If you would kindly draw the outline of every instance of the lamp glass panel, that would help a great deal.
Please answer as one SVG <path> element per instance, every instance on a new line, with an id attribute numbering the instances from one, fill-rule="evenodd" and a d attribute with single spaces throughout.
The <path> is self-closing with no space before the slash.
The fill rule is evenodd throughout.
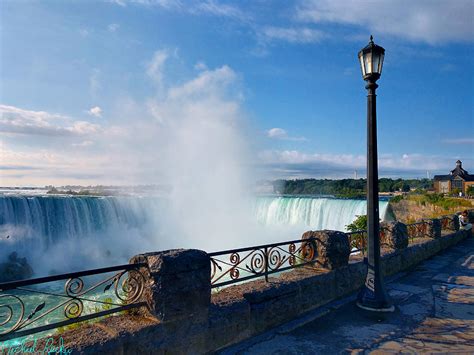
<path id="1" fill-rule="evenodd" d="M 380 54 L 373 53 L 372 56 L 373 60 L 373 64 L 372 69 L 373 67 L 373 73 L 379 73 L 379 72 Z"/>
<path id="2" fill-rule="evenodd" d="M 378 71 L 380 75 L 382 72 L 383 63 L 384 59 L 384 54 L 381 54 L 380 57 L 379 66 Z"/>
<path id="3" fill-rule="evenodd" d="M 365 74 L 370 74 L 373 72 L 372 65 L 372 53 L 370 52 L 364 54 L 364 58 Z"/>
<path id="4" fill-rule="evenodd" d="M 363 77 L 364 76 L 366 75 L 364 63 L 364 56 L 362 55 L 359 56 L 360 65 Z"/>

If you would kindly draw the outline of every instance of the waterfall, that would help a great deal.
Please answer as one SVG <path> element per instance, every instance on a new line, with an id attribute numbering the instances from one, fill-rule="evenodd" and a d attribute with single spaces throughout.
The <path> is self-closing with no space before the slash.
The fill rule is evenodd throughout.
<path id="1" fill-rule="evenodd" d="M 257 199 L 255 207 L 255 214 L 258 221 L 265 225 L 288 225 L 301 226 L 308 229 L 317 230 L 327 229 L 345 231 L 345 226 L 351 223 L 357 215 L 361 215 L 366 214 L 366 201 L 362 200 L 323 198 L 293 197 L 261 197 Z M 384 219 L 388 203 L 387 201 L 380 201 L 380 218 Z"/>
<path id="2" fill-rule="evenodd" d="M 53 270 L 77 270 L 126 262 L 135 253 L 154 250 L 153 235 L 160 225 L 158 217 L 166 206 L 166 202 L 161 198 L 126 197 L 48 196 L 0 195 L 0 263 L 14 250 L 22 257 L 26 256 L 36 271 L 40 269 L 44 273 L 49 273 Z"/>
<path id="3" fill-rule="evenodd" d="M 218 240 L 209 240 L 209 235 L 201 235 L 197 229 L 188 237 L 179 226 L 183 221 L 170 220 L 168 211 L 170 204 L 169 198 L 161 197 L 118 196 L 108 197 L 41 195 L 32 196 L 20 195 L 0 195 L 0 263 L 13 251 L 17 251 L 20 257 L 26 256 L 38 274 L 47 274 L 55 271 L 78 270 L 127 262 L 132 255 L 142 252 L 153 251 L 181 247 L 196 247 L 211 251 L 232 247 L 239 247 L 295 239 L 299 238 L 304 231 L 309 230 L 331 229 L 344 231 L 346 225 L 352 222 L 356 215 L 366 214 L 366 202 L 361 200 L 346 200 L 327 198 L 287 197 L 257 197 L 251 205 L 253 217 L 231 237 L 220 229 Z M 380 201 L 381 218 L 386 213 L 387 201 Z M 186 219 L 185 209 L 180 216 L 182 220 Z M 220 224 L 216 222 L 216 228 L 222 228 Z"/>

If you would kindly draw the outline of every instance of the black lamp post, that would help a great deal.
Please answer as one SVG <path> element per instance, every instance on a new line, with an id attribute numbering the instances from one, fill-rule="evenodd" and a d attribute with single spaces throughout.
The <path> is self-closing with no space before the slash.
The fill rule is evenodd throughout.
<path id="1" fill-rule="evenodd" d="M 376 96 L 375 91 L 378 86 L 376 82 L 380 77 L 381 74 L 385 49 L 373 43 L 373 38 L 371 35 L 369 44 L 361 50 L 358 54 L 362 72 L 363 78 L 367 82 L 366 89 L 368 90 L 367 103 L 367 224 L 368 246 L 368 268 L 365 285 L 359 294 L 357 304 L 361 308 L 372 311 L 390 312 L 394 310 L 394 306 L 391 303 L 385 289 L 381 272 L 380 257 L 379 223 L 378 178 L 377 145 L 376 104 Z"/>

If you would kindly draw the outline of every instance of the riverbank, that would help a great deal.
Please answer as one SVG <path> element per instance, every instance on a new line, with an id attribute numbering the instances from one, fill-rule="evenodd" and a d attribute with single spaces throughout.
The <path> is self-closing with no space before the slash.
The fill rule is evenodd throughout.
<path id="1" fill-rule="evenodd" d="M 398 197 L 390 200 L 388 209 L 393 218 L 404 223 L 413 223 L 421 219 L 430 218 L 437 218 L 444 215 L 453 214 L 460 211 L 472 209 L 474 208 L 474 200 L 470 199 L 456 198 L 448 198 L 433 194 L 429 195 L 413 194 Z"/>

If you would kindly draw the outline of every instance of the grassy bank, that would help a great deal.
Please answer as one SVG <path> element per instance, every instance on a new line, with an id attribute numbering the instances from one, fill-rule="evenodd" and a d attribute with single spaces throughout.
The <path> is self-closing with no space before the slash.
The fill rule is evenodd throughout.
<path id="1" fill-rule="evenodd" d="M 474 208 L 474 200 L 465 199 L 463 198 L 445 197 L 440 194 L 426 194 L 410 194 L 402 196 L 397 196 L 391 199 L 389 203 L 391 209 L 396 219 L 405 223 L 412 223 L 423 218 L 436 218 L 444 215 L 458 212 L 466 209 L 470 209 Z"/>

